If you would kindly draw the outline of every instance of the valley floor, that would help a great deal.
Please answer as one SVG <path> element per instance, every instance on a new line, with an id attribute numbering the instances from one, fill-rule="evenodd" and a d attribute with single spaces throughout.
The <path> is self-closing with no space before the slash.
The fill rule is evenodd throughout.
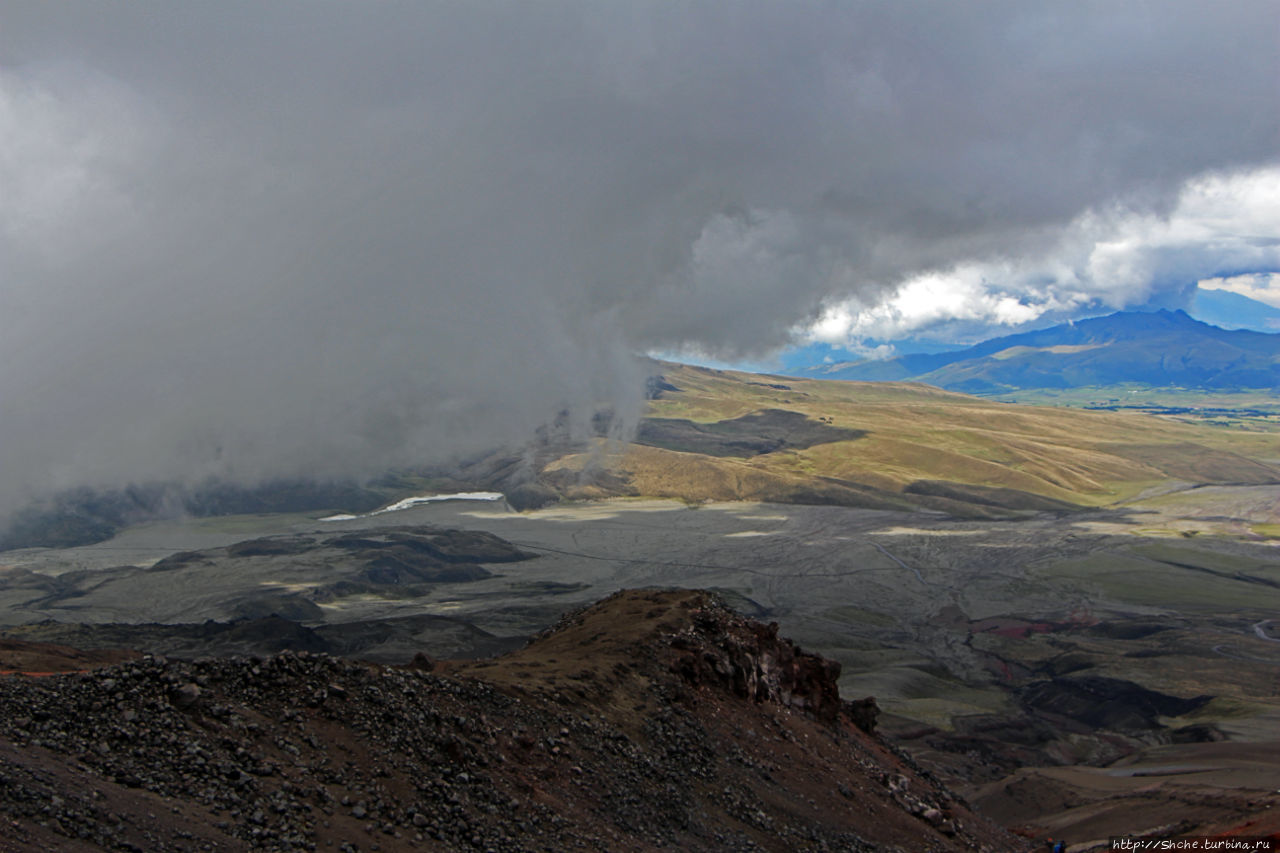
<path id="1" fill-rule="evenodd" d="M 1091 770 L 1044 772 L 1035 779 L 1071 805 L 1019 807 L 1015 787 L 999 787 L 1022 767 L 1145 761 L 1148 750 L 1160 748 L 1160 765 L 1194 764 L 1204 772 L 1232 772 L 1231 756 L 1204 751 L 1222 737 L 1232 744 L 1271 742 L 1280 726 L 1280 647 L 1266 628 L 1280 611 L 1280 502 L 1271 486 L 1180 489 L 1175 485 L 1114 509 L 1042 514 L 1014 521 L 964 521 L 937 513 L 754 503 L 709 503 L 624 499 L 569 503 L 518 514 L 501 503 L 440 502 L 375 516 L 335 521 L 299 516 L 232 517 L 151 524 L 127 530 L 109 542 L 75 549 L 8 552 L 0 556 L 0 621 L 11 636 L 79 644 L 89 635 L 67 624 L 190 623 L 243 617 L 247 601 L 301 600 L 314 607 L 307 624 L 350 625 L 400 617 L 437 617 L 441 622 L 415 624 L 415 642 L 431 656 L 483 655 L 544 628 L 561 613 L 626 587 L 710 588 L 747 616 L 780 623 L 782 634 L 843 664 L 840 689 L 848 699 L 872 694 L 890 715 L 886 725 L 929 765 L 963 783 L 995 812 L 1084 841 L 1090 830 L 1064 814 L 1110 794 Z M 398 595 L 356 593 L 307 600 L 313 590 L 330 589 L 350 570 L 342 562 L 288 553 L 233 557 L 225 546 L 261 537 L 369 534 L 389 528 L 453 528 L 493 533 L 536 559 L 486 565 L 490 577 L 422 585 Z M 1128 717 L 1088 720 L 1077 696 L 1097 689 L 1111 690 Z M 1280 762 L 1267 760 L 1223 784 L 1272 791 L 1280 788 Z M 411 655 L 393 643 L 369 654 L 393 662 Z M 181 551 L 198 552 L 177 562 L 156 563 Z M 154 635 L 149 650 L 164 651 L 164 636 Z M 1147 785 L 1186 784 L 1161 778 Z"/>

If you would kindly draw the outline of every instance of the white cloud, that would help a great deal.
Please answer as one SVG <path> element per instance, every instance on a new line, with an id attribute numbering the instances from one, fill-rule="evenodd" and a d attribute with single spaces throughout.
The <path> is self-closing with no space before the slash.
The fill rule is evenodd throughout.
<path id="1" fill-rule="evenodd" d="M 818 320 L 801 332 L 806 339 L 849 345 L 866 338 L 884 340 L 933 331 L 945 334 L 945 326 L 959 322 L 1013 328 L 1040 319 L 1102 308 L 1123 309 L 1162 300 L 1178 305 L 1199 281 L 1280 306 L 1280 212 L 1280 168 L 1272 167 L 1239 173 L 1202 175 L 1186 183 L 1168 215 L 1136 214 L 1123 210 L 1092 210 L 1070 224 L 1049 251 L 1036 255 L 979 259 L 909 277 L 878 303 L 841 302 L 829 305 Z M 1223 277 L 1222 271 L 1257 271 Z"/>
<path id="2" fill-rule="evenodd" d="M 1201 289 L 1229 291 L 1280 309 L 1280 272 L 1271 272 L 1205 279 L 1198 282 Z"/>
<path id="3" fill-rule="evenodd" d="M 1040 311 L 1010 295 L 993 291 L 986 280 L 987 268 L 982 265 L 970 264 L 942 273 L 927 273 L 908 280 L 886 300 L 869 308 L 860 308 L 851 302 L 830 307 L 810 329 L 811 339 L 832 343 L 853 343 L 864 338 L 882 339 L 899 337 L 914 330 L 953 320 L 976 320 L 1014 326 L 1035 319 Z"/>

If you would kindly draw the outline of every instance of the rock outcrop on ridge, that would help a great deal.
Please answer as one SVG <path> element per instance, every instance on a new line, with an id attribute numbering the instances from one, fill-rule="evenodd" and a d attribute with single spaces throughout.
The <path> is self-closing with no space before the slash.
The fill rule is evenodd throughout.
<path id="1" fill-rule="evenodd" d="M 910 760 L 851 720 L 874 724 L 873 703 L 845 704 L 834 687 L 838 665 L 800 650 L 769 627 L 738 616 L 705 591 L 625 591 L 570 616 L 516 652 L 485 661 L 380 666 L 311 653 L 182 661 L 147 655 L 98 669 L 42 677 L 0 676 L 0 851 L 56 850 L 735 850 L 1018 850 L 1024 843 L 983 819 Z"/>

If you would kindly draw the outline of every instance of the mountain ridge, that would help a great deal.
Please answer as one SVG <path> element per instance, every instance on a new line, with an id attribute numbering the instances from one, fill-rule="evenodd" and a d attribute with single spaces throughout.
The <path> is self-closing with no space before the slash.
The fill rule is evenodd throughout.
<path id="1" fill-rule="evenodd" d="M 805 377 L 865 381 L 920 381 L 954 391 L 982 394 L 1018 389 L 1111 385 L 1133 382 L 1149 385 L 1225 389 L 1280 387 L 1280 335 L 1242 329 L 1226 330 L 1194 319 L 1183 310 L 1162 310 L 1150 312 L 1117 312 L 1035 331 L 989 339 L 966 349 L 942 353 L 904 355 L 893 359 L 811 367 L 797 372 Z"/>
<path id="2" fill-rule="evenodd" d="M 1189 311 L 1196 319 L 1225 329 L 1244 329 L 1272 333 L 1280 331 L 1280 309 L 1261 301 L 1227 290 L 1198 288 L 1190 300 Z"/>
<path id="3" fill-rule="evenodd" d="M 379 666 L 304 652 L 184 661 L 146 655 L 104 669 L 39 678 L 0 676 L 0 807 L 7 829 L 0 850 L 186 849 L 601 850 L 670 848 L 708 850 L 1022 850 L 1030 846 L 970 810 L 962 799 L 874 734 L 874 704 L 841 702 L 835 683 L 840 664 L 802 651 L 771 626 L 745 619 L 702 590 L 647 589 L 621 592 L 564 618 L 518 653 L 471 663 L 437 664 L 420 657 L 405 667 Z"/>

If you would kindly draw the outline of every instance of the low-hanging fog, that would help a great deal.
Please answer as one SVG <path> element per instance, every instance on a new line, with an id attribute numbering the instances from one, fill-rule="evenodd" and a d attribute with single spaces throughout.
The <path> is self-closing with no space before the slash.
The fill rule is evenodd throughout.
<path id="1" fill-rule="evenodd" d="M 1270 3 L 553 3 L 229 2 L 195 4 L 4 1 L 0 57 L 0 510 L 67 486 L 218 477 L 359 476 L 520 440 L 560 411 L 608 402 L 634 417 L 644 386 L 635 353 L 691 348 L 727 358 L 766 353 L 836 303 L 875 304 L 907 277 L 968 262 L 1036 257 L 1079 217 L 1167 213 L 1188 181 L 1209 173 L 1242 173 L 1275 161 L 1278 139 L 1274 6 Z"/>

